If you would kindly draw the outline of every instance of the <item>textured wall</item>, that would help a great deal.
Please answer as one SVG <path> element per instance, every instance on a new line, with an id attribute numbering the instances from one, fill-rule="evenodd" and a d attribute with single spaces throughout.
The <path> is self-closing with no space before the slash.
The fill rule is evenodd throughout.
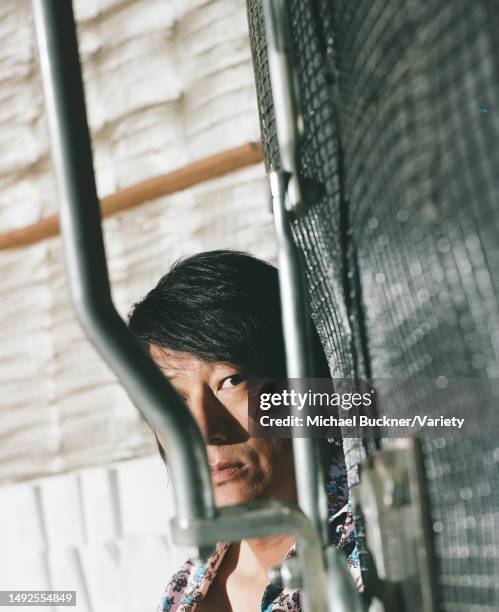
<path id="1" fill-rule="evenodd" d="M 0 588 L 75 588 L 79 593 L 78 611 L 142 611 L 152 609 L 182 553 L 171 548 L 165 525 L 172 510 L 162 467 L 156 457 L 139 458 L 155 452 L 152 436 L 114 378 L 82 335 L 69 305 L 60 238 L 54 238 L 29 247 L 0 252 L 0 541 Z M 79 0 L 75 2 L 99 194 L 104 196 L 143 179 L 166 172 L 192 161 L 260 137 L 243 0 Z M 160 278 L 175 258 L 207 248 L 239 248 L 273 260 L 274 242 L 263 167 L 255 166 L 108 219 L 104 225 L 113 293 L 122 315 Z M 0 232 L 22 227 L 57 211 L 57 196 L 52 172 L 40 77 L 28 0 L 4 0 L 0 10 Z"/>

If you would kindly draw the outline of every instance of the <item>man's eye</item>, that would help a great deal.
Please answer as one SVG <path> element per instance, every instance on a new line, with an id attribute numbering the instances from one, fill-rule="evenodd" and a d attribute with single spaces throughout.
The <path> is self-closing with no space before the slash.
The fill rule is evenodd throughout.
<path id="1" fill-rule="evenodd" d="M 229 389 L 234 387 L 238 385 L 245 380 L 245 377 L 241 374 L 237 373 L 228 377 L 223 380 L 220 386 L 221 389 Z"/>

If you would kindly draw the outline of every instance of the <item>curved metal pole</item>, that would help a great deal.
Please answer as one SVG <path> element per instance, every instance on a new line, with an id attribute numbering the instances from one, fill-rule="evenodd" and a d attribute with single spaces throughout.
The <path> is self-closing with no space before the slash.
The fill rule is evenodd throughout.
<path id="1" fill-rule="evenodd" d="M 186 529 L 174 518 L 172 522 L 172 531 L 178 544 L 189 544 L 196 540 L 201 546 L 220 541 L 237 541 L 241 539 L 243 531 L 245 538 L 265 537 L 282 534 L 294 534 L 297 539 L 297 547 L 302 581 L 304 585 L 302 591 L 303 609 L 307 612 L 328 612 L 325 568 L 319 536 L 309 520 L 295 505 L 282 501 L 266 501 L 264 502 L 254 502 L 237 506 L 222 508 L 218 517 L 209 521 L 194 521 Z M 347 612 L 347 609 L 340 607 L 337 612 Z M 345 565 L 343 571 L 348 572 Z"/>
<path id="2" fill-rule="evenodd" d="M 88 337 L 121 382 L 132 400 L 148 422 L 165 439 L 172 476 L 177 514 L 184 519 L 206 519 L 216 515 L 211 479 L 204 441 L 197 425 L 184 403 L 119 316 L 112 302 L 101 227 L 100 206 L 95 184 L 90 137 L 88 130 L 75 27 L 71 2 L 67 0 L 33 0 L 36 29 L 55 169 L 60 195 L 60 212 L 70 289 L 75 310 Z"/>

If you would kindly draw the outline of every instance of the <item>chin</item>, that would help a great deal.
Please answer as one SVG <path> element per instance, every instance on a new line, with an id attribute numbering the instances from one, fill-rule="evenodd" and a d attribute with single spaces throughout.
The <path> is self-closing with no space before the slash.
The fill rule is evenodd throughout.
<path id="1" fill-rule="evenodd" d="M 214 493 L 216 506 L 220 508 L 223 507 L 233 506 L 254 501 L 259 498 L 258 493 L 247 488 L 239 487 L 231 487 L 227 485 L 222 485 L 215 487 Z"/>

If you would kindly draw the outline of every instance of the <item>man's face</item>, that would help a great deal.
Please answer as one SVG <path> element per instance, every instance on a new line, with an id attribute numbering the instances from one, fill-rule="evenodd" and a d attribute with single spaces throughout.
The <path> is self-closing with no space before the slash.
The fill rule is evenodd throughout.
<path id="1" fill-rule="evenodd" d="M 211 469 L 216 505 L 220 507 L 242 503 L 257 499 L 282 499 L 296 501 L 294 469 L 291 441 L 287 439 L 273 439 L 251 438 L 248 433 L 248 415 L 247 411 L 248 389 L 246 380 L 237 367 L 229 364 L 204 362 L 189 354 L 151 347 L 150 351 L 152 358 L 163 371 L 180 395 L 184 397 L 188 407 L 199 426 L 206 442 L 209 465 Z M 160 442 L 168 456 L 168 451 L 160 437 Z"/>

